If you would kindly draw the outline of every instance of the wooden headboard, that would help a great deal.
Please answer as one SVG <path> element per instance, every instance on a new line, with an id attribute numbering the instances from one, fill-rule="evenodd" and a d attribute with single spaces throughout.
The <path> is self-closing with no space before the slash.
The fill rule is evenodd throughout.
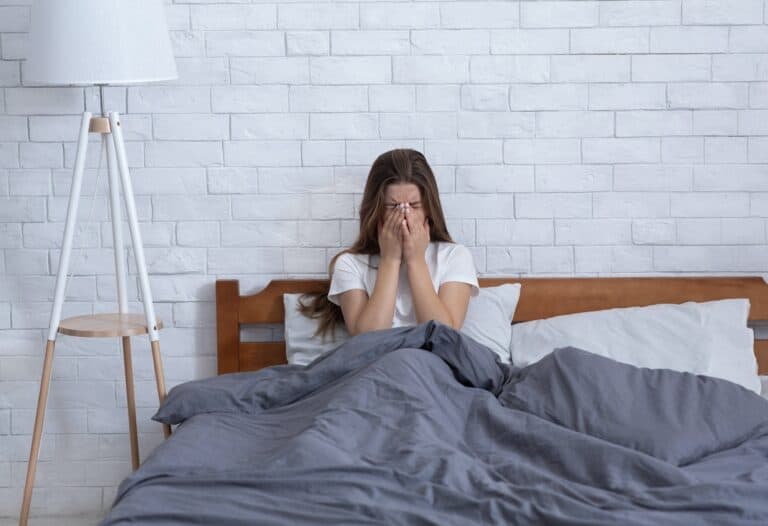
<path id="1" fill-rule="evenodd" d="M 617 278 L 483 278 L 479 280 L 481 287 L 497 286 L 506 283 L 522 283 L 521 295 L 513 321 L 519 322 L 565 314 L 620 307 L 642 306 L 660 303 L 682 303 L 686 301 L 706 301 L 730 298 L 749 298 L 751 303 L 749 319 L 752 326 L 768 321 L 768 284 L 760 277 L 622 277 Z M 284 342 L 241 342 L 241 326 L 255 324 L 278 324 L 284 321 L 283 293 L 312 293 L 322 291 L 327 285 L 327 280 L 273 280 L 258 294 L 240 295 L 238 280 L 216 280 L 217 342 L 218 374 L 255 370 L 286 362 Z M 755 340 L 755 348 L 760 374 L 768 374 L 768 340 Z"/>

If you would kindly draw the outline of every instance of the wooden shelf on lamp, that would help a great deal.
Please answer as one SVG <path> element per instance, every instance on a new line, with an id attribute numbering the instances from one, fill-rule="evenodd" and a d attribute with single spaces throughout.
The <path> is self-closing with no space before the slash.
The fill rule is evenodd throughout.
<path id="1" fill-rule="evenodd" d="M 82 337 L 118 337 L 139 335 L 148 333 L 145 314 L 123 313 L 100 313 L 102 314 L 86 315 L 67 318 L 61 321 L 58 328 L 59 333 L 71 336 Z M 157 330 L 163 328 L 161 319 L 156 319 Z"/>

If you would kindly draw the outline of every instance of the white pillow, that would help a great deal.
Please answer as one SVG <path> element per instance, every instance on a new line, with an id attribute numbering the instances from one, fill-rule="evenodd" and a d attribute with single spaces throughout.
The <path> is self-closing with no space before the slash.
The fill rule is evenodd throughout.
<path id="1" fill-rule="evenodd" d="M 478 296 L 471 297 L 463 325 L 460 332 L 487 346 L 497 354 L 501 362 L 509 364 L 509 346 L 512 334 L 512 320 L 519 299 L 521 287 L 519 283 L 480 288 Z"/>
<path id="2" fill-rule="evenodd" d="M 509 363 L 509 349 L 512 332 L 511 322 L 520 294 L 520 284 L 504 284 L 496 287 L 481 288 L 478 295 L 470 298 L 467 312 L 461 332 L 490 348 L 497 354 L 502 362 Z M 306 365 L 321 355 L 338 347 L 351 337 L 343 325 L 338 327 L 332 337 L 327 335 L 325 341 L 313 336 L 319 322 L 303 315 L 298 310 L 300 293 L 288 293 L 283 295 L 285 312 L 285 332 L 286 356 L 288 363 Z"/>
<path id="3" fill-rule="evenodd" d="M 572 346 L 639 367 L 664 368 L 727 379 L 758 393 L 760 389 L 756 360 L 753 349 L 754 337 L 752 329 L 746 327 L 750 303 L 748 299 L 729 299 L 709 302 L 688 302 L 681 304 L 660 304 L 643 307 L 620 308 L 565 315 L 513 325 L 510 351 L 512 363 L 517 366 L 524 366 L 537 361 L 557 348 Z"/>

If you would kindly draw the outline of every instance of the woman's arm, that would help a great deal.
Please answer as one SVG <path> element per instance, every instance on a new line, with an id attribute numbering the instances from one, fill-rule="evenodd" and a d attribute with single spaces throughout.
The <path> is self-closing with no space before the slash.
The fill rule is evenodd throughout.
<path id="1" fill-rule="evenodd" d="M 367 298 L 367 292 L 360 290 L 351 290 L 342 294 L 340 300 L 342 311 L 348 332 L 353 335 L 373 330 L 386 329 L 392 327 L 402 254 L 402 236 L 400 228 L 400 222 L 403 217 L 403 213 L 397 210 L 391 210 L 380 225 L 378 232 L 378 238 L 380 249 L 380 258 L 375 285 L 371 297 Z"/>
<path id="2" fill-rule="evenodd" d="M 350 334 L 354 335 L 369 331 L 390 328 L 393 320 L 399 273 L 400 261 L 382 260 L 380 261 L 376 282 L 370 299 L 364 290 L 356 289 L 348 291 L 340 295 L 340 302 L 347 329 Z"/>
<path id="3" fill-rule="evenodd" d="M 422 254 L 421 258 L 408 262 L 408 275 L 418 324 L 432 319 L 437 320 L 458 330 L 462 327 L 468 306 L 471 291 L 471 287 L 468 283 L 456 282 L 445 283 L 439 288 L 439 293 L 435 292 L 426 262 Z"/>
<path id="4" fill-rule="evenodd" d="M 403 238 L 403 256 L 406 262 L 409 281 L 418 324 L 432 319 L 437 320 L 458 330 L 463 324 L 467 309 L 471 292 L 471 287 L 468 283 L 454 282 L 443 283 L 439 290 L 439 294 L 435 292 L 425 257 L 425 252 L 429 242 L 429 226 L 426 218 L 422 221 L 412 219 L 410 212 L 406 212 L 406 221 L 402 224 Z"/>

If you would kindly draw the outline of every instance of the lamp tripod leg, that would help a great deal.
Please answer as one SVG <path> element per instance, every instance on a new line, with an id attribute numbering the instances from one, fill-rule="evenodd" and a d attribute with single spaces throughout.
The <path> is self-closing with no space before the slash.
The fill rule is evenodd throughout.
<path id="1" fill-rule="evenodd" d="M 132 185 L 125 150 L 119 112 L 110 112 L 109 117 L 123 192 L 137 271 L 152 351 L 157 386 L 160 403 L 165 399 L 165 388 L 162 364 L 160 355 L 159 334 L 152 298 L 141 237 L 139 229 Z M 163 428 L 166 438 L 171 434 L 170 426 L 164 424 Z"/>
<path id="2" fill-rule="evenodd" d="M 55 342 L 60 323 L 73 240 L 78 208 L 81 192 L 87 149 L 89 128 L 92 114 L 85 111 L 82 116 L 71 189 L 68 204 L 67 215 L 64 232 L 64 237 L 58 265 L 53 305 L 50 317 L 48 335 L 33 432 L 30 453 L 19 521 L 20 526 L 26 526 L 29 514 L 42 434 L 51 376 Z"/>
<path id="3" fill-rule="evenodd" d="M 106 144 L 109 181 L 110 211 L 117 287 L 118 309 L 121 314 L 128 313 L 126 285 L 126 273 L 124 255 L 124 243 L 122 229 L 122 219 L 120 207 L 120 188 L 117 157 L 113 134 L 110 129 L 109 133 L 104 133 L 102 137 Z M 135 391 L 130 337 L 123 336 L 122 343 L 129 429 L 129 433 L 132 467 L 135 471 L 139 467 L 140 457 L 136 418 Z"/>
<path id="4" fill-rule="evenodd" d="M 39 450 L 42 437 L 43 426 L 51 375 L 54 349 L 55 345 L 55 340 L 47 340 L 44 363 L 40 386 L 29 460 L 27 468 L 27 472 L 19 523 L 20 526 L 26 526 L 29 514 L 36 470 L 39 454 Z"/>

